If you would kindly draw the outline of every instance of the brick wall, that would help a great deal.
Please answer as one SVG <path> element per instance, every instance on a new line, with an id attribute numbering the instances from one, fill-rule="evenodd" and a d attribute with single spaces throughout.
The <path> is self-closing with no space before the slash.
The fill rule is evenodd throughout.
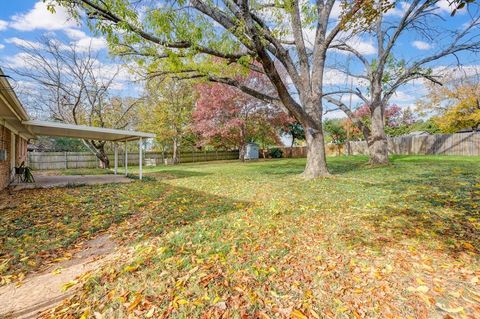
<path id="1" fill-rule="evenodd" d="M 10 164 L 10 153 L 11 131 L 4 127 L 5 126 L 0 125 L 0 149 L 6 149 L 7 151 L 7 160 L 3 161 L 0 160 L 0 190 L 4 188 L 8 185 L 9 178 Z"/>
<path id="2" fill-rule="evenodd" d="M 0 149 L 7 149 L 7 158 L 4 162 L 0 160 L 0 190 L 4 189 L 8 184 L 10 179 L 11 151 L 11 131 L 4 126 L 0 125 Z M 26 161 L 27 155 L 27 141 L 16 134 L 16 147 L 15 154 L 12 155 L 15 156 L 16 167 L 20 165 L 22 161 Z"/>

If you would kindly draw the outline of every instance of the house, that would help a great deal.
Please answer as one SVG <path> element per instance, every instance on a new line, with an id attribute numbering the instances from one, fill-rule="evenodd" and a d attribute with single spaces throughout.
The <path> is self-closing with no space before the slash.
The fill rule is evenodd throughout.
<path id="1" fill-rule="evenodd" d="M 15 167 L 20 166 L 22 162 L 27 162 L 27 148 L 28 140 L 40 136 L 52 136 L 109 141 L 114 143 L 114 162 L 115 166 L 114 173 L 117 174 L 118 160 L 118 149 L 117 144 L 121 142 L 125 143 L 125 162 L 128 166 L 127 156 L 128 158 L 126 143 L 132 141 L 139 141 L 139 178 L 142 179 L 142 164 L 143 150 L 142 138 L 154 138 L 156 134 L 135 131 L 114 129 L 99 127 L 95 127 L 54 122 L 31 120 L 20 102 L 8 80 L 8 75 L 7 77 L 0 68 L 0 191 L 6 187 L 14 177 Z M 125 168 L 125 175 L 129 173 Z"/>
<path id="2" fill-rule="evenodd" d="M 2 70 L 0 68 L 0 190 L 7 186 L 14 172 L 14 167 L 19 166 L 27 157 L 27 149 L 28 139 L 35 136 L 30 132 L 28 128 L 21 123 L 29 119 L 25 110 L 22 106 L 15 93 Z"/>

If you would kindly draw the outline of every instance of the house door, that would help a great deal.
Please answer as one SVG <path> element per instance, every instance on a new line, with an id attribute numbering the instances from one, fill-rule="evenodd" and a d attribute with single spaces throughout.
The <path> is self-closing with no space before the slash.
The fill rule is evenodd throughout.
<path id="1" fill-rule="evenodd" d="M 12 131 L 11 135 L 10 154 L 10 167 L 11 177 L 13 178 L 15 174 L 15 170 L 14 170 L 16 162 L 16 137 L 14 133 Z"/>

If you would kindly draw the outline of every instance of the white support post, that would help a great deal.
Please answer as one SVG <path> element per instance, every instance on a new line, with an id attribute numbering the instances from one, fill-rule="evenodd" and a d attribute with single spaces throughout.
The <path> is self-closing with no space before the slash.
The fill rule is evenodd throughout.
<path id="1" fill-rule="evenodd" d="M 115 142 L 114 145 L 114 174 L 117 175 L 118 171 L 118 143 Z"/>
<path id="2" fill-rule="evenodd" d="M 139 179 L 142 180 L 142 166 L 143 148 L 142 137 L 140 137 L 139 140 Z"/>
<path id="3" fill-rule="evenodd" d="M 128 174 L 128 154 L 127 145 L 127 141 L 125 141 L 125 164 L 124 162 L 125 170 L 125 176 L 129 175 Z"/>

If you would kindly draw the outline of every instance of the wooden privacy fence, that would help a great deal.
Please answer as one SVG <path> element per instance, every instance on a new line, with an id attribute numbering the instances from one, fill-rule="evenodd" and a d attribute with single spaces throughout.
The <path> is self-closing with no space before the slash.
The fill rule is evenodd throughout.
<path id="1" fill-rule="evenodd" d="M 100 166 L 99 161 L 94 154 L 87 152 L 28 152 L 28 164 L 32 169 L 41 170 L 51 170 L 77 168 L 96 168 Z M 180 152 L 179 159 L 180 163 L 187 163 L 221 160 L 230 160 L 239 158 L 239 153 L 237 149 L 236 151 L 204 151 Z M 144 152 L 144 165 L 149 166 L 163 165 L 166 159 L 172 159 L 172 153 L 152 152 Z M 129 166 L 139 165 L 139 156 L 138 152 L 133 152 L 128 154 L 128 162 Z M 119 152 L 118 157 L 118 164 L 120 168 L 124 165 L 124 153 Z M 114 156 L 112 152 L 109 156 L 111 167 L 113 167 Z"/>
<path id="2" fill-rule="evenodd" d="M 306 146 L 301 146 L 297 147 L 276 147 L 283 151 L 283 157 L 288 158 L 303 158 L 307 156 L 307 150 Z M 326 155 L 329 156 L 337 156 L 339 153 L 338 149 L 340 148 L 340 155 L 344 154 L 344 146 L 342 145 L 338 146 L 333 144 L 327 144 L 326 147 Z"/>
<path id="3" fill-rule="evenodd" d="M 452 155 L 475 156 L 480 156 L 480 133 L 474 132 L 472 133 L 438 134 L 434 135 L 405 136 L 401 136 L 388 139 L 388 148 L 390 154 L 405 155 Z M 358 141 L 354 142 L 350 142 L 351 152 L 352 155 L 363 154 L 368 154 L 368 149 L 366 141 Z"/>
<path id="4" fill-rule="evenodd" d="M 388 148 L 390 154 L 405 155 L 451 155 L 474 156 L 480 156 L 480 133 L 477 132 L 473 133 L 466 133 L 444 134 L 431 135 L 409 136 L 401 136 L 388 139 Z M 348 149 L 350 143 L 351 155 L 368 155 L 368 149 L 366 141 L 356 141 L 354 142 L 347 142 L 347 144 L 340 147 L 340 154 L 345 155 Z M 306 157 L 307 150 L 306 147 L 279 147 L 283 152 L 284 157 L 294 157 L 292 158 Z M 330 144 L 326 144 L 326 154 L 332 156 L 338 155 L 338 149 L 336 145 Z"/>

